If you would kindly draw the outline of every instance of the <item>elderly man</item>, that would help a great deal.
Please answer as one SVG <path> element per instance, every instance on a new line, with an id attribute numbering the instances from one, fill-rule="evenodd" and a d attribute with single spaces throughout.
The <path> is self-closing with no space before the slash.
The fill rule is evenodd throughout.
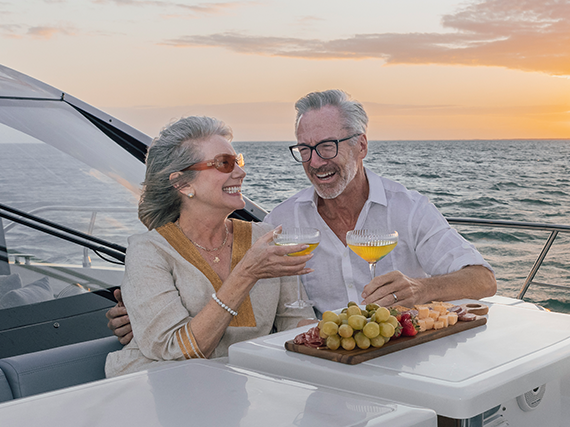
<path id="1" fill-rule="evenodd" d="M 317 314 L 345 306 L 350 300 L 366 304 L 374 302 L 384 306 L 398 305 L 409 306 L 434 300 L 477 299 L 493 295 L 496 291 L 496 281 L 491 268 L 474 247 L 457 233 L 427 198 L 395 182 L 379 176 L 364 167 L 363 160 L 367 156 L 368 143 L 366 135 L 368 118 L 363 106 L 340 89 L 311 93 L 300 99 L 295 106 L 297 111 L 296 128 L 297 145 L 290 147 L 295 160 L 302 162 L 306 174 L 313 185 L 280 204 L 265 218 L 265 222 L 286 227 L 313 227 L 321 230 L 321 243 L 307 265 L 316 271 L 301 278 L 309 298 L 314 301 Z M 352 229 L 371 229 L 396 230 L 399 234 L 399 242 L 394 250 L 377 263 L 376 276 L 371 282 L 368 263 L 349 249 L 346 243 L 346 233 Z M 130 341 L 132 335 L 126 310 L 121 303 L 107 313 L 110 327 L 123 343 Z"/>
<path id="2" fill-rule="evenodd" d="M 295 159 L 302 163 L 306 174 L 313 185 L 277 206 L 264 220 L 272 224 L 295 227 L 313 227 L 321 230 L 321 243 L 307 266 L 316 270 L 302 278 L 309 298 L 314 301 L 317 312 L 340 308 L 351 300 L 366 304 L 374 302 L 384 306 L 397 304 L 409 306 L 434 300 L 475 299 L 493 295 L 496 291 L 496 282 L 492 270 L 476 249 L 456 232 L 426 197 L 399 184 L 377 175 L 364 167 L 363 160 L 367 154 L 367 131 L 368 118 L 362 105 L 339 89 L 308 94 L 297 102 L 296 136 L 298 144 L 290 148 Z M 399 242 L 395 249 L 377 264 L 375 278 L 370 282 L 369 264 L 349 249 L 346 243 L 346 232 L 355 229 L 379 229 L 399 232 Z"/>

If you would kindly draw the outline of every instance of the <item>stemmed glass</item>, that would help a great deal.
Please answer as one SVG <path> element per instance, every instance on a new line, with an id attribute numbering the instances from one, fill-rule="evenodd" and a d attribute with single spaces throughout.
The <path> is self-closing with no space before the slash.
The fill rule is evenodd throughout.
<path id="1" fill-rule="evenodd" d="M 398 241 L 398 231 L 389 232 L 378 230 L 352 230 L 347 233 L 346 240 L 349 247 L 358 255 L 369 263 L 371 278 L 374 279 L 375 273 L 376 263 L 394 249 Z"/>
<path id="2" fill-rule="evenodd" d="M 309 246 L 307 249 L 300 251 L 288 254 L 290 256 L 300 256 L 308 254 L 316 248 L 320 242 L 320 230 L 313 228 L 285 228 L 287 229 L 277 230 L 274 233 L 274 241 L 276 245 L 283 246 L 288 246 L 301 244 L 305 244 Z M 310 300 L 303 300 L 301 291 L 302 287 L 300 277 L 297 275 L 297 300 L 293 302 L 284 304 L 287 308 L 303 308 L 314 305 L 314 302 Z"/>

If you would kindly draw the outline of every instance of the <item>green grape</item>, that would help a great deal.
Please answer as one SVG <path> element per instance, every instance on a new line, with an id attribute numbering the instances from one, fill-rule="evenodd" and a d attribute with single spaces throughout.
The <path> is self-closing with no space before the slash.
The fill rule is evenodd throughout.
<path id="1" fill-rule="evenodd" d="M 341 345 L 343 348 L 344 349 L 349 351 L 354 349 L 356 345 L 355 339 L 352 337 L 349 337 L 345 338 L 341 338 Z"/>
<path id="2" fill-rule="evenodd" d="M 362 331 L 364 335 L 370 339 L 377 337 L 380 333 L 380 328 L 379 324 L 373 321 L 370 321 L 372 322 L 368 322 L 363 328 Z"/>
<path id="3" fill-rule="evenodd" d="M 339 327 L 338 332 L 338 333 L 341 337 L 346 338 L 350 337 L 352 336 L 354 331 L 352 327 L 347 324 L 343 324 Z"/>
<path id="4" fill-rule="evenodd" d="M 339 315 L 334 312 L 330 311 L 325 311 L 322 316 L 322 320 L 325 322 L 331 321 L 337 324 L 338 325 L 340 325 L 341 321 Z"/>
<path id="5" fill-rule="evenodd" d="M 370 343 L 372 347 L 378 348 L 382 347 L 385 343 L 386 342 L 383 336 L 379 335 L 375 337 L 370 339 Z"/>
<path id="6" fill-rule="evenodd" d="M 347 309 L 347 314 L 349 318 L 353 315 L 361 315 L 362 313 L 361 309 L 358 306 L 354 305 L 353 306 L 349 306 Z"/>
<path id="7" fill-rule="evenodd" d="M 394 326 L 390 323 L 386 322 L 382 322 L 380 325 L 380 334 L 384 337 L 385 337 L 389 338 L 393 336 L 395 332 L 395 330 Z"/>
<path id="8" fill-rule="evenodd" d="M 371 303 L 366 305 L 366 310 L 371 311 L 375 311 L 380 307 L 379 305 L 375 303 Z"/>
<path id="9" fill-rule="evenodd" d="M 394 316 L 390 315 L 386 321 L 396 328 L 399 326 L 399 321 Z"/>
<path id="10" fill-rule="evenodd" d="M 353 315 L 348 317 L 348 325 L 352 327 L 355 330 L 362 330 L 365 325 L 367 321 L 366 317 L 365 317 L 361 315 Z"/>
<path id="11" fill-rule="evenodd" d="M 337 350 L 340 346 L 341 342 L 341 338 L 336 334 L 327 337 L 326 341 L 326 345 L 328 349 L 333 350 Z"/>
<path id="12" fill-rule="evenodd" d="M 369 338 L 365 336 L 363 332 L 359 331 L 354 335 L 354 339 L 356 343 L 357 346 L 361 349 L 366 349 L 370 347 L 370 340 Z"/>
<path id="13" fill-rule="evenodd" d="M 337 334 L 338 330 L 338 326 L 335 322 L 331 321 L 328 321 L 323 324 L 322 332 L 327 336 L 329 336 Z"/>
<path id="14" fill-rule="evenodd" d="M 390 316 L 390 311 L 385 307 L 380 307 L 380 308 L 376 310 L 375 319 L 376 322 L 379 323 L 387 321 Z"/>

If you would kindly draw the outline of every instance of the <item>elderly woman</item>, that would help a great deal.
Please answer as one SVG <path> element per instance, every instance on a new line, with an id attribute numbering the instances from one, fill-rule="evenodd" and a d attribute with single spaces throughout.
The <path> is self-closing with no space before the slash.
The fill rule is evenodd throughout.
<path id="1" fill-rule="evenodd" d="M 272 228 L 266 224 L 227 219 L 232 212 L 246 206 L 240 191 L 245 175 L 242 156 L 236 154 L 230 143 L 232 136 L 231 129 L 216 119 L 205 117 L 186 117 L 165 128 L 149 148 L 146 163 L 146 173 L 138 216 L 150 231 L 129 238 L 122 289 L 122 296 L 130 318 L 134 339 L 121 350 L 107 355 L 106 374 L 110 377 L 148 368 L 157 362 L 201 358 L 226 357 L 230 344 L 271 333 L 273 328 L 279 331 L 297 326 L 302 319 L 314 317 L 313 309 L 287 309 L 284 304 L 296 298 L 296 281 L 294 276 L 311 272 L 305 265 L 312 255 L 290 257 L 285 255 L 304 249 L 308 245 L 280 246 L 272 245 Z"/>

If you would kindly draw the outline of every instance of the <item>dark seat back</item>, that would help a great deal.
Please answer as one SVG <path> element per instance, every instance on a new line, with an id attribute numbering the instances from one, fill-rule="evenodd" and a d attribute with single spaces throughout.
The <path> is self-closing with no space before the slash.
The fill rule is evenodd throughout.
<path id="1" fill-rule="evenodd" d="M 105 378 L 105 361 L 108 353 L 123 348 L 116 337 L 112 336 L 95 340 L 55 348 L 27 354 L 0 359 L 0 369 L 4 374 L 11 391 L 13 398 L 20 398 L 98 380 Z M 0 375 L 0 402 L 2 398 L 2 379 Z"/>
<path id="2" fill-rule="evenodd" d="M 0 370 L 0 403 L 6 401 L 13 399 L 13 397 L 12 392 L 6 377 L 3 372 L 4 371 Z"/>

